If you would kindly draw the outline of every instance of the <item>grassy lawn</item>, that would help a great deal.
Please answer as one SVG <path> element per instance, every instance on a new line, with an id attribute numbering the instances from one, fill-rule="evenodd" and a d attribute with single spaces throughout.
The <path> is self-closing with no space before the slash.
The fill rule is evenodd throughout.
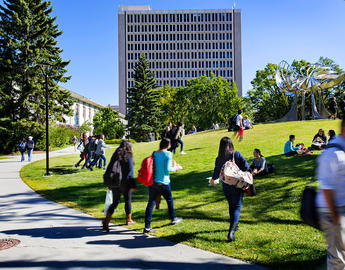
<path id="1" fill-rule="evenodd" d="M 281 155 L 284 145 L 290 134 L 296 134 L 296 143 L 303 142 L 308 146 L 320 127 L 326 130 L 333 129 L 339 133 L 340 120 L 311 121 L 267 124 L 256 125 L 254 129 L 245 132 L 244 142 L 235 142 L 235 147 L 251 163 L 253 148 L 259 148 L 268 161 L 276 166 L 276 172 L 268 177 L 256 179 L 257 196 L 253 197 L 244 196 L 239 231 L 235 234 L 238 241 L 231 243 L 225 242 L 229 225 L 228 206 L 220 185 L 209 187 L 206 178 L 212 175 L 220 139 L 224 136 L 233 136 L 225 130 L 209 131 L 183 137 L 186 155 L 175 154 L 174 158 L 183 166 L 183 170 L 171 175 L 171 182 L 177 215 L 183 217 L 184 221 L 176 226 L 170 226 L 166 203 L 162 200 L 161 209 L 153 212 L 152 227 L 157 230 L 155 235 L 174 241 L 248 261 L 268 266 L 275 269 L 314 269 L 325 260 L 326 248 L 322 233 L 302 224 L 299 217 L 300 197 L 304 186 L 314 179 L 314 173 L 318 151 L 311 156 L 301 157 L 285 157 Z M 102 219 L 105 194 L 102 177 L 103 171 L 96 169 L 92 172 L 72 167 L 79 155 L 51 158 L 52 177 L 43 178 L 45 160 L 31 163 L 22 169 L 21 175 L 25 182 L 39 193 L 52 200 L 88 213 Z M 138 183 L 138 191 L 133 194 L 133 216 L 137 224 L 129 227 L 142 232 L 148 193 L 147 187 Z M 135 173 L 139 168 L 142 160 L 158 147 L 158 142 L 134 144 L 135 164 Z M 124 206 L 122 202 L 111 221 L 124 226 L 125 219 Z M 109 159 L 114 149 L 109 149 L 107 155 Z"/>

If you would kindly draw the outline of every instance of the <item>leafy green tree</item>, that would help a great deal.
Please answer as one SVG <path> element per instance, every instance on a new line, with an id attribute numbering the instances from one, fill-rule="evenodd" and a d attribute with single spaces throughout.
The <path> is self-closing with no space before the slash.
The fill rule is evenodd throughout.
<path id="1" fill-rule="evenodd" d="M 62 51 L 57 45 L 57 38 L 62 34 L 55 22 L 56 18 L 51 17 L 52 8 L 50 1 L 36 0 L 4 0 L 4 5 L 0 7 L 0 114 L 5 120 L 7 132 L 10 136 L 5 149 L 0 146 L 0 151 L 11 151 L 19 139 L 30 134 L 38 139 L 42 136 L 42 125 L 45 121 L 45 81 L 44 74 L 47 73 L 49 77 L 49 114 L 57 120 L 61 121 L 64 114 L 70 115 L 73 102 L 68 92 L 58 88 L 57 82 L 65 82 L 70 78 L 65 76 L 67 66 L 70 61 L 63 61 L 60 55 Z M 43 71 L 41 63 L 49 63 L 50 67 Z M 0 128 L 0 136 L 6 135 Z M 18 124 L 20 133 L 17 132 Z M 39 133 L 34 134 L 35 130 Z"/>
<path id="2" fill-rule="evenodd" d="M 87 133 L 92 131 L 92 124 L 89 122 L 87 121 L 83 123 L 79 128 L 80 133 Z"/>
<path id="3" fill-rule="evenodd" d="M 277 65 L 270 63 L 268 63 L 264 69 L 256 71 L 256 76 L 251 82 L 253 89 L 249 91 L 247 95 L 246 102 L 254 112 L 254 118 L 255 122 L 262 122 L 274 120 L 278 119 L 285 115 L 289 110 L 291 106 L 293 98 L 290 97 L 280 90 L 276 84 L 275 77 Z"/>
<path id="4" fill-rule="evenodd" d="M 134 87 L 128 89 L 127 117 L 128 123 L 128 128 L 130 132 L 130 137 L 138 141 L 146 141 L 150 132 L 154 132 L 156 133 L 160 131 L 162 124 L 162 115 L 160 95 L 160 91 L 157 87 L 153 73 L 149 69 L 148 63 L 144 55 L 141 55 L 138 62 L 135 67 L 134 72 Z"/>
<path id="5" fill-rule="evenodd" d="M 94 131 L 95 134 L 104 134 L 106 138 L 106 139 L 110 139 L 121 138 L 124 136 L 125 132 L 125 126 L 121 121 L 119 117 L 118 112 L 114 111 L 111 107 L 106 107 L 101 109 L 96 113 L 96 114 L 93 119 Z"/>
<path id="6" fill-rule="evenodd" d="M 164 86 L 161 90 L 161 96 L 163 111 L 164 109 L 165 120 L 175 122 L 182 121 L 188 126 L 195 125 L 200 130 L 209 128 L 214 123 L 222 123 L 227 124 L 232 115 L 236 113 L 238 109 L 242 107 L 243 103 L 241 98 L 236 95 L 238 91 L 235 83 L 230 85 L 224 78 L 211 74 L 210 78 L 203 76 L 189 80 L 187 86 L 185 87 L 174 88 L 169 86 Z"/>

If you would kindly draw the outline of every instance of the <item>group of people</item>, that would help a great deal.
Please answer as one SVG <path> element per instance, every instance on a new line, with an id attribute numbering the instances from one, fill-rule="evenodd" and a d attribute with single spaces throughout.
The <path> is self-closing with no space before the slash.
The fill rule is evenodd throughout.
<path id="1" fill-rule="evenodd" d="M 23 138 L 19 144 L 19 150 L 21 154 L 21 162 L 25 161 L 25 153 L 27 152 L 28 157 L 28 161 L 30 162 L 32 157 L 32 155 L 35 145 L 35 143 L 32 136 L 29 136 L 28 139 Z"/>
<path id="2" fill-rule="evenodd" d="M 144 233 L 155 232 L 151 227 L 151 220 L 154 207 L 155 206 L 157 197 L 162 195 L 167 202 L 170 218 L 173 225 L 181 222 L 182 218 L 176 216 L 171 190 L 169 173 L 180 170 L 181 166 L 172 159 L 173 155 L 172 152 L 168 151 L 171 147 L 170 138 L 163 138 L 160 143 L 158 151 L 154 152 L 154 182 L 149 188 L 149 197 L 145 213 L 145 224 Z M 126 225 L 136 224 L 132 218 L 131 201 L 132 193 L 136 188 L 136 183 L 134 177 L 133 155 L 132 144 L 128 141 L 124 140 L 116 150 L 113 155 L 109 164 L 108 168 L 112 168 L 112 167 L 116 160 L 120 160 L 122 175 L 122 180 L 119 187 L 113 188 L 111 189 L 113 196 L 113 202 L 108 209 L 106 213 L 106 216 L 102 222 L 103 227 L 102 227 L 105 232 L 109 232 L 109 223 L 112 215 L 119 203 L 121 195 L 124 195 L 126 218 Z"/>
<path id="3" fill-rule="evenodd" d="M 328 133 L 329 138 L 327 140 L 327 138 L 323 129 L 319 129 L 318 133 L 313 137 L 312 143 L 310 147 L 306 148 L 303 143 L 299 143 L 294 146 L 295 136 L 296 135 L 291 135 L 289 136 L 289 140 L 285 143 L 284 148 L 284 155 L 287 156 L 305 155 L 309 155 L 312 154 L 311 150 L 322 150 L 326 148 L 327 144 L 328 143 L 329 143 L 336 138 L 336 134 L 334 130 L 329 130 Z"/>
<path id="4" fill-rule="evenodd" d="M 83 133 L 80 139 L 79 144 L 77 148 L 80 152 L 80 159 L 75 165 L 76 169 L 84 160 L 84 163 L 82 169 L 86 168 L 92 171 L 94 166 L 97 166 L 98 168 L 102 168 L 106 171 L 107 160 L 105 154 L 105 149 L 112 147 L 105 145 L 105 137 L 103 134 L 91 136 L 87 136 L 87 134 Z"/>

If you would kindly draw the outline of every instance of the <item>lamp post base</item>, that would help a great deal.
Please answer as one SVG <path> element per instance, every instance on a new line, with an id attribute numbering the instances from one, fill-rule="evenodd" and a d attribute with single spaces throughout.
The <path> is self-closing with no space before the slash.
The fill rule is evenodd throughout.
<path id="1" fill-rule="evenodd" d="M 49 174 L 44 174 L 43 177 L 47 177 L 54 176 L 52 174 L 48 173 Z"/>

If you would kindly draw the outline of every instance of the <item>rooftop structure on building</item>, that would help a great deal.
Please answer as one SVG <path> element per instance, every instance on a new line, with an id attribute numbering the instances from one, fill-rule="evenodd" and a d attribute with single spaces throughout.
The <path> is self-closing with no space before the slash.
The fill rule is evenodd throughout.
<path id="1" fill-rule="evenodd" d="M 217 76 L 221 76 L 231 82 L 235 81 L 238 89 L 238 94 L 242 96 L 242 63 L 241 40 L 241 11 L 237 9 L 213 9 L 191 10 L 151 10 L 150 6 L 120 6 L 118 13 L 119 93 L 119 112 L 126 115 L 127 89 L 134 85 L 134 68 L 141 54 L 145 54 L 150 66 L 150 70 L 154 73 L 158 86 L 169 85 L 175 87 L 186 86 L 188 80 L 204 75 L 209 76 L 213 73 Z"/>

